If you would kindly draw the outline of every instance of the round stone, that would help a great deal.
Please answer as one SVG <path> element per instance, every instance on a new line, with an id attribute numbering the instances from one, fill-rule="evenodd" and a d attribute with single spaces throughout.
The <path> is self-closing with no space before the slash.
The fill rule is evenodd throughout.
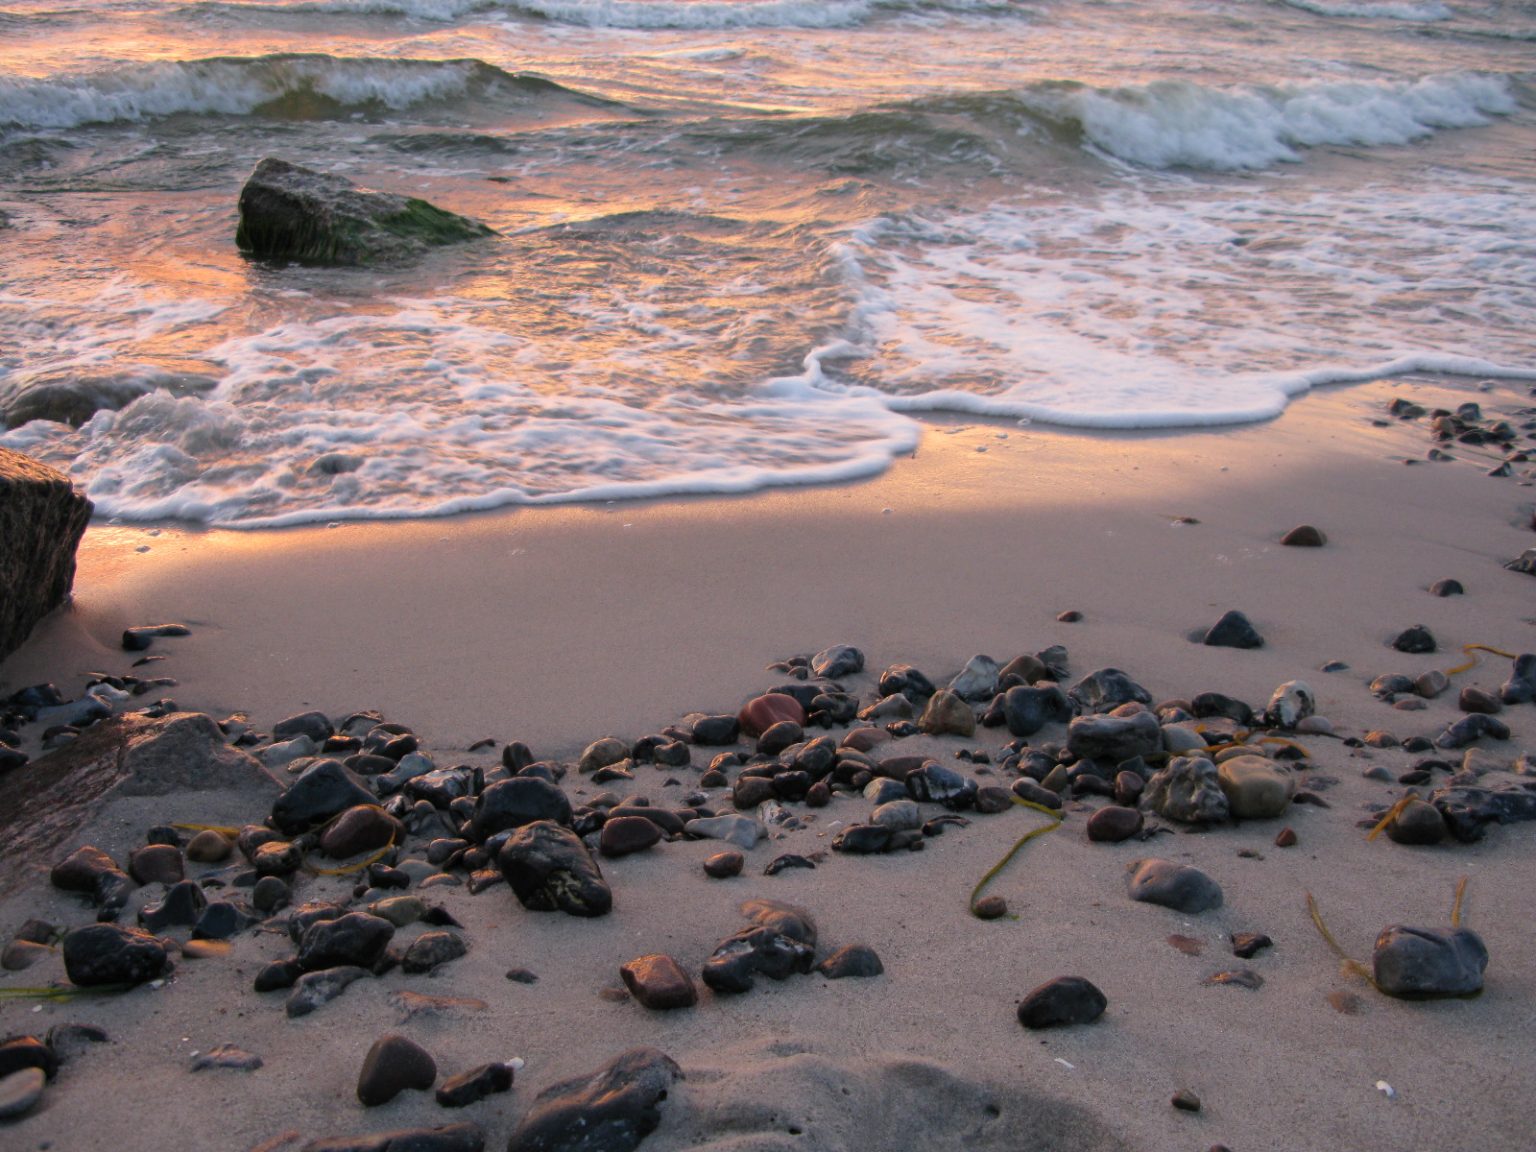
<path id="1" fill-rule="evenodd" d="M 1118 806 L 1107 806 L 1094 813 L 1088 820 L 1086 828 L 1088 839 L 1093 842 L 1116 843 L 1128 840 L 1140 832 L 1143 826 L 1143 815 L 1136 809 Z"/>
<path id="2" fill-rule="evenodd" d="M 1445 822 L 1439 810 L 1432 805 L 1421 800 L 1414 799 L 1409 801 L 1387 825 L 1386 832 L 1389 838 L 1399 844 L 1421 846 L 1439 844 L 1446 834 Z"/>
<path id="3" fill-rule="evenodd" d="M 742 729 L 748 736 L 758 737 L 778 722 L 789 721 L 802 726 L 806 720 L 805 708 L 791 696 L 776 692 L 761 695 L 748 702 L 739 712 L 738 720 Z"/>
<path id="4" fill-rule="evenodd" d="M 153 844 L 135 850 L 129 855 L 128 872 L 138 884 L 160 883 L 169 886 L 180 882 L 184 877 L 184 871 L 182 857 L 179 849 L 171 845 Z"/>
<path id="5" fill-rule="evenodd" d="M 232 841 L 217 830 L 206 829 L 194 835 L 187 845 L 186 850 L 187 859 L 200 863 L 220 863 L 229 857 L 233 849 Z"/>
<path id="6" fill-rule="evenodd" d="M 625 816 L 613 816 L 605 822 L 599 835 L 599 851 L 605 857 L 614 858 L 649 849 L 662 839 L 662 832 L 656 823 L 642 816 Z"/>
<path id="7" fill-rule="evenodd" d="M 741 852 L 732 850 L 713 854 L 704 861 L 703 868 L 706 874 L 712 878 L 723 879 L 737 876 L 742 872 L 744 865 L 744 857 Z"/>
<path id="8" fill-rule="evenodd" d="M 1008 914 L 1008 907 L 1005 899 L 1001 896 L 992 895 L 982 897 L 976 901 L 972 907 L 972 912 L 978 919 L 989 920 L 1001 918 Z"/>
<path id="9" fill-rule="evenodd" d="M 367 1108 L 387 1103 L 402 1091 L 431 1089 L 437 1074 L 435 1061 L 427 1051 L 413 1041 L 398 1034 L 388 1034 L 375 1041 L 366 1055 L 357 1084 L 357 1097 Z"/>
<path id="10" fill-rule="evenodd" d="M 1062 976 L 1049 981 L 1032 990 L 1019 1004 L 1017 1011 L 1019 1021 L 1025 1028 L 1040 1029 L 1090 1023 L 1100 1017 L 1107 1007 L 1107 999 L 1097 987 L 1085 978 L 1074 976 Z"/>

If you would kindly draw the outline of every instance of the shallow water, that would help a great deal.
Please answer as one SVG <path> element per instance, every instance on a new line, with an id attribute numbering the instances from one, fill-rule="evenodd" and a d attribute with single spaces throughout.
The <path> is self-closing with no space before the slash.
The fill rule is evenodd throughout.
<path id="1" fill-rule="evenodd" d="M 438 513 L 516 503 L 756 488 L 870 475 L 916 444 L 920 411 L 945 410 L 1092 428 L 1171 427 L 1268 419 L 1310 386 L 1417 370 L 1536 378 L 1529 336 L 1536 300 L 1536 7 L 1528 3 L 1008 2 L 880 0 L 322 0 L 208 4 L 148 2 L 0 7 L 0 326 L 0 402 L 16 421 L 63 393 L 79 426 L 35 419 L 0 435 L 0 442 L 70 468 L 105 516 L 245 525 Z M 386 271 L 278 266 L 245 260 L 232 244 L 239 187 L 258 159 L 273 154 L 483 218 L 501 235 Z"/>

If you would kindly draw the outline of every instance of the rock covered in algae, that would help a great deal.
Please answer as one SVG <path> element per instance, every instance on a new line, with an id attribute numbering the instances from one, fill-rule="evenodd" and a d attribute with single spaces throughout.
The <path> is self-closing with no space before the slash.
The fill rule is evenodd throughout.
<path id="1" fill-rule="evenodd" d="M 236 245 L 244 252 L 260 258 L 288 259 L 330 265 L 365 265 L 395 262 L 419 255 L 429 248 L 467 241 L 495 234 L 488 226 L 437 207 L 421 199 L 363 189 L 340 176 L 319 172 L 269 156 L 259 162 L 240 193 Z"/>

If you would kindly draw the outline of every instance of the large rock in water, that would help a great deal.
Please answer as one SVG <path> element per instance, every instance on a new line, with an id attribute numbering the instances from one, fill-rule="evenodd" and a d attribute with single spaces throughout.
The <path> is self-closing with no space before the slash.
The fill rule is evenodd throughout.
<path id="1" fill-rule="evenodd" d="M 397 261 L 415 256 L 429 248 L 466 241 L 495 234 L 487 226 L 439 208 L 423 200 L 359 188 L 345 178 L 315 171 L 271 157 L 261 160 L 241 191 L 236 246 L 253 256 L 338 265 L 364 265 Z"/>
<path id="2" fill-rule="evenodd" d="M 76 566 L 75 553 L 91 514 L 92 504 L 75 491 L 67 475 L 21 454 L 0 447 L 0 660 L 20 646 L 37 622 L 65 600 L 72 587 Z"/>

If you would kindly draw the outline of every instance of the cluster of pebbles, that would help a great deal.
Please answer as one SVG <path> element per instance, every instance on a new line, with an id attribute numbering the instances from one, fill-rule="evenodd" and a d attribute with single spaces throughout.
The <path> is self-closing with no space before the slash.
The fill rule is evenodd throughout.
<path id="1" fill-rule="evenodd" d="M 1306 742 L 1338 740 L 1304 681 L 1282 683 L 1262 708 L 1216 691 L 1160 702 L 1123 670 L 1104 667 L 1074 680 L 1060 645 L 1002 663 L 978 654 L 941 687 L 909 663 L 869 676 L 859 648 L 843 644 L 770 666 L 785 682 L 747 701 L 736 714 L 693 714 L 637 741 L 605 736 L 570 762 L 540 759 L 522 742 L 505 743 L 492 763 L 439 765 L 409 728 L 364 711 L 335 722 L 319 711 L 288 717 L 263 736 L 237 717 L 209 730 L 289 781 L 260 821 L 237 828 L 154 827 L 123 864 L 88 844 L 54 863 L 51 882 L 94 907 L 93 922 L 67 927 L 29 920 L 0 954 L 0 967 L 17 972 L 58 954 L 73 987 L 124 988 L 167 979 L 178 957 L 218 958 L 241 932 L 279 927 L 293 949 L 258 972 L 254 989 L 281 998 L 289 1018 L 316 1012 L 358 980 L 424 975 L 465 955 L 472 943 L 442 897 L 507 890 L 524 909 L 594 919 L 622 900 L 601 865 L 678 838 L 720 842 L 703 869 L 720 882 L 740 875 L 754 846 L 835 813 L 834 858 L 914 852 L 947 830 L 1024 805 L 1064 818 L 1088 807 L 1087 839 L 1109 844 L 1240 822 L 1280 820 L 1295 803 L 1330 807 Z M 1490 824 L 1536 819 L 1530 759 L 1495 765 L 1478 743 L 1510 736 L 1493 712 L 1536 701 L 1536 656 L 1521 654 L 1499 694 L 1461 695 L 1464 718 L 1408 749 L 1436 753 L 1395 783 L 1440 786 L 1373 809 L 1365 823 L 1408 845 L 1477 840 Z M 548 1089 L 523 1118 L 509 1149 L 630 1149 L 651 1129 L 678 1066 L 654 1049 L 635 1049 L 589 1076 Z M 859 943 L 820 955 L 815 921 L 806 910 L 777 900 L 749 899 L 740 906 L 745 922 L 698 963 L 699 979 L 717 997 L 747 993 L 757 978 L 879 976 L 882 959 Z M 1488 951 L 1471 930 L 1388 926 L 1371 959 L 1376 987 L 1399 996 L 1467 995 L 1480 989 Z M 433 1089 L 443 1108 L 459 1108 L 512 1087 L 514 1065 L 495 1060 L 439 1080 L 434 1058 L 408 1037 L 391 1033 L 375 1042 L 358 1077 L 358 1100 L 376 1106 L 403 1091 Z M 133 678 L 99 678 L 73 703 L 49 685 L 27 689 L 4 702 L 0 736 L 15 747 L 20 729 L 39 725 L 55 747 L 149 688 Z M 13 1037 L 0 1045 L 0 1118 L 25 1115 L 80 1037 L 65 1038 Z M 1193 916 L 1222 905 L 1222 886 L 1199 869 L 1150 856 L 1129 864 L 1125 895 Z M 696 982 L 679 958 L 654 952 L 616 964 L 629 996 L 652 1012 L 699 1006 Z M 1042 984 L 1018 1005 L 1019 1022 L 1030 1029 L 1090 1023 L 1108 1001 L 1087 978 L 1072 974 Z M 479 1149 L 479 1126 L 460 1124 L 311 1143 L 313 1150 Z M 1382 699 L 1440 694 L 1446 678 L 1383 676 L 1370 686 Z M 1253 647 L 1252 624 L 1230 612 L 1205 635 L 1205 643 Z M 915 735 L 957 738 L 956 766 L 900 747 Z M 352 878 L 350 898 L 306 901 L 303 889 L 317 874 Z M 228 1048 L 201 1055 L 205 1066 L 256 1067 L 261 1058 Z M 655 803 L 636 782 L 642 771 L 683 792 L 674 803 Z M 818 854 L 775 856 L 763 873 L 830 863 Z M 1235 933 L 1234 953 L 1246 960 L 1270 942 L 1261 933 Z M 1239 968 L 1212 979 L 1255 988 L 1263 978 Z M 981 729 L 1007 730 L 993 752 L 970 745 Z M 990 896 L 972 908 L 981 918 L 1006 915 L 1006 902 Z M 1373 732 L 1343 745 L 1386 747 L 1394 738 Z M 143 714 L 177 716 L 164 699 Z M 1482 778 L 1496 767 L 1511 778 L 1492 786 Z M 1446 749 L 1467 749 L 1459 765 L 1442 758 Z M 1295 844 L 1295 832 L 1282 827 L 1275 844 Z"/>
<path id="2" fill-rule="evenodd" d="M 1484 459 L 1497 459 L 1487 474 L 1497 477 L 1523 475 L 1526 480 L 1536 478 L 1536 470 L 1528 469 L 1518 473 L 1515 466 L 1530 463 L 1535 457 L 1529 444 L 1536 441 L 1536 408 L 1528 407 L 1513 412 L 1509 418 L 1487 416 L 1477 402 L 1462 403 L 1454 409 L 1429 408 L 1400 397 L 1389 402 L 1388 414 L 1402 421 L 1425 421 L 1435 445 L 1428 451 L 1428 459 L 1439 462 L 1456 460 L 1456 450 L 1471 452 Z M 1520 446 L 1523 439 L 1528 446 Z"/>

